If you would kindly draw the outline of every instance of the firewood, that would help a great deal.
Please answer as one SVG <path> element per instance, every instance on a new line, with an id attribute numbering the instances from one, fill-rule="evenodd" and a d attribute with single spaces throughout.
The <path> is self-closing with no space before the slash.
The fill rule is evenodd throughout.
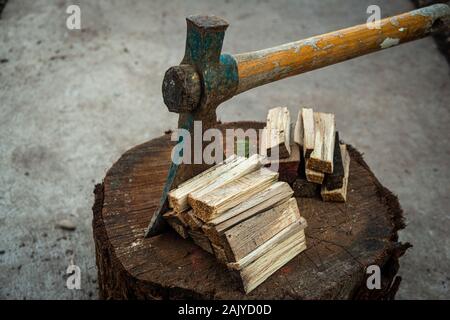
<path id="1" fill-rule="evenodd" d="M 211 244 L 208 238 L 202 231 L 188 230 L 188 233 L 194 242 L 196 244 L 201 248 L 209 253 L 214 254 L 212 245 Z"/>
<path id="2" fill-rule="evenodd" d="M 225 230 L 261 211 L 270 208 L 278 203 L 286 201 L 292 196 L 293 192 L 290 186 L 284 182 L 275 182 L 262 191 L 252 197 L 246 201 L 232 208 L 218 217 L 207 222 L 207 225 L 216 226 L 218 230 Z"/>
<path id="3" fill-rule="evenodd" d="M 306 176 L 305 169 L 305 159 L 303 155 L 303 151 L 301 151 L 300 154 L 301 159 L 298 171 L 298 176 L 292 184 L 292 188 L 294 192 L 294 197 L 307 198 L 312 198 L 320 195 L 320 185 L 316 183 L 308 181 Z"/>
<path id="4" fill-rule="evenodd" d="M 182 238 L 187 239 L 189 236 L 188 232 L 187 225 L 180 217 L 179 214 L 174 211 L 170 211 L 163 214 L 163 217 L 167 222 Z"/>
<path id="5" fill-rule="evenodd" d="M 307 181 L 318 184 L 322 184 L 323 183 L 325 174 L 324 173 L 309 169 L 305 168 L 305 172 Z M 308 163 L 308 159 L 306 162 L 306 166 Z"/>
<path id="6" fill-rule="evenodd" d="M 224 240 L 224 233 L 231 228 L 259 213 L 285 202 L 292 196 L 293 192 L 289 185 L 284 182 L 276 182 L 265 189 L 239 205 L 232 208 L 216 218 L 209 221 L 201 227 L 202 229 L 212 243 L 223 251 L 223 255 L 225 255 L 226 240 Z"/>
<path id="7" fill-rule="evenodd" d="M 278 147 L 278 158 L 288 158 L 291 152 L 290 147 L 290 115 L 289 110 L 285 107 L 278 107 L 269 110 L 267 118 L 266 129 L 266 135 L 267 143 L 266 148 L 268 157 L 273 157 L 273 151 Z"/>
<path id="8" fill-rule="evenodd" d="M 303 139 L 303 143 L 298 142 L 303 148 L 304 157 L 308 158 L 313 151 L 315 147 L 315 126 L 313 109 L 309 108 L 303 108 L 299 113 L 296 126 L 297 134 L 297 140 L 300 141 Z"/>
<path id="9" fill-rule="evenodd" d="M 335 119 L 333 114 L 316 112 L 314 114 L 315 137 L 314 142 L 314 149 L 308 159 L 307 155 L 306 168 L 318 172 L 329 173 L 333 173 L 333 158 L 335 139 Z"/>
<path id="10" fill-rule="evenodd" d="M 244 292 L 249 293 L 264 281 L 271 275 L 300 253 L 306 249 L 304 230 L 306 223 L 303 219 L 292 224 L 248 255 L 237 262 L 233 263 L 228 263 L 227 266 L 232 270 L 236 270 L 243 281 Z"/>
<path id="11" fill-rule="evenodd" d="M 293 139 L 295 143 L 302 147 L 303 147 L 304 141 L 304 130 L 303 126 L 302 109 L 304 108 L 300 108 L 298 113 L 296 121 L 294 125 L 294 130 Z"/>
<path id="12" fill-rule="evenodd" d="M 272 170 L 276 170 L 279 174 L 279 180 L 291 183 L 296 179 L 298 173 L 298 169 L 300 164 L 300 146 L 295 143 L 291 143 L 290 148 L 291 152 L 288 158 L 282 158 L 277 157 L 275 158 L 269 157 L 266 159 L 265 166 Z M 266 151 L 267 151 L 266 144 L 267 142 L 266 135 L 267 128 L 264 128 L 262 132 L 260 146 L 261 144 L 260 151 L 261 155 L 267 156 Z M 294 131 L 291 127 L 291 141 L 295 140 L 294 139 Z"/>
<path id="13" fill-rule="evenodd" d="M 214 180 L 210 181 L 205 185 L 202 182 L 202 186 L 190 192 L 188 190 L 188 202 L 192 207 L 192 202 L 194 202 L 199 198 L 209 193 L 215 189 L 222 187 L 226 184 L 247 174 L 257 170 L 261 168 L 263 164 L 264 157 L 258 154 L 254 154 L 248 158 L 243 158 L 244 160 L 239 162 L 237 165 L 225 171 L 220 175 L 214 178 Z"/>
<path id="14" fill-rule="evenodd" d="M 325 175 L 324 185 L 325 185 L 327 190 L 333 190 L 337 189 L 342 188 L 344 175 L 344 170 L 341 152 L 339 144 L 339 134 L 336 130 L 335 137 L 335 143 L 333 161 L 333 173 Z"/>
<path id="15" fill-rule="evenodd" d="M 350 157 L 345 144 L 340 145 L 340 149 L 342 156 L 344 170 L 344 174 L 342 186 L 343 187 L 332 190 L 327 189 L 325 185 L 322 186 L 321 196 L 324 201 L 345 202 L 347 197 L 347 192 L 349 172 L 350 161 Z"/>
<path id="16" fill-rule="evenodd" d="M 298 208 L 296 198 L 290 198 L 289 200 L 270 209 L 257 214 L 246 220 L 238 224 L 224 232 L 225 244 L 224 248 L 227 253 L 228 261 L 237 261 L 244 257 L 250 253 L 294 222 L 300 220 L 300 214 Z"/>
<path id="17" fill-rule="evenodd" d="M 179 214 L 181 218 L 185 223 L 188 227 L 189 229 L 194 230 L 198 230 L 202 228 L 203 222 L 194 215 L 192 209 L 191 209 L 180 213 L 181 214 Z"/>
<path id="18" fill-rule="evenodd" d="M 227 172 L 242 163 L 246 159 L 243 157 L 239 157 L 235 155 L 232 155 L 224 161 L 216 165 L 187 181 L 181 184 L 175 189 L 171 190 L 168 195 L 169 203 L 169 207 L 174 209 L 177 212 L 181 212 L 187 210 L 189 207 L 187 199 L 188 199 L 188 194 L 209 185 L 214 181 Z"/>
<path id="19" fill-rule="evenodd" d="M 211 242 L 211 247 L 212 245 L 213 252 L 215 256 L 219 261 L 220 262 L 226 264 L 227 262 L 227 258 L 224 250 L 222 247 Z"/>
<path id="20" fill-rule="evenodd" d="M 279 174 L 279 180 L 284 182 L 291 183 L 297 178 L 299 165 L 300 165 L 300 147 L 295 143 L 290 146 L 291 150 L 291 154 L 288 158 L 272 160 L 268 159 L 265 166 L 272 170 L 276 169 Z"/>
<path id="21" fill-rule="evenodd" d="M 227 210 L 245 201 L 257 193 L 263 190 L 274 182 L 278 177 L 278 173 L 267 169 L 268 168 L 262 168 L 258 170 L 233 180 L 225 185 L 199 197 L 194 197 L 191 193 L 189 196 L 189 202 L 194 210 L 194 215 L 204 222 L 208 221 L 218 216 Z"/>

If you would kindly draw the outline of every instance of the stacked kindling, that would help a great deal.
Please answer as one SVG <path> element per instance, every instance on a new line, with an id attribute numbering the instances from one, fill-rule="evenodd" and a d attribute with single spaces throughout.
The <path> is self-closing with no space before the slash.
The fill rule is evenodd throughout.
<path id="1" fill-rule="evenodd" d="M 335 120 L 333 114 L 316 112 L 308 108 L 302 108 L 299 113 L 294 131 L 294 141 L 300 145 L 302 149 L 301 156 L 302 157 L 298 177 L 293 183 L 293 187 L 296 196 L 313 196 L 318 189 L 317 185 L 321 185 L 320 190 L 321 196 L 324 201 L 346 202 L 350 158 L 345 144 L 340 144 L 339 139 L 339 134 L 335 129 Z"/>
<path id="2" fill-rule="evenodd" d="M 346 202 L 350 158 L 346 146 L 340 144 L 339 135 L 335 128 L 335 116 L 329 113 L 315 112 L 310 108 L 300 108 L 293 130 L 287 123 L 290 118 L 288 108 L 278 107 L 269 110 L 266 125 L 261 136 L 260 147 L 260 153 L 268 157 L 265 166 L 279 173 L 279 179 L 288 183 L 293 187 L 295 197 L 315 197 L 321 195 L 324 201 Z M 290 131 L 290 135 L 282 134 Z"/>
<path id="3" fill-rule="evenodd" d="M 166 220 L 181 237 L 191 239 L 203 249 L 213 254 L 242 280 L 243 288 L 246 294 L 254 289 L 285 264 L 306 248 L 305 235 L 306 220 L 301 216 L 291 188 L 286 182 L 277 181 L 278 173 L 264 167 L 264 157 L 257 154 L 248 158 L 233 156 L 184 183 L 169 193 L 169 206 L 173 210 L 164 214 Z"/>

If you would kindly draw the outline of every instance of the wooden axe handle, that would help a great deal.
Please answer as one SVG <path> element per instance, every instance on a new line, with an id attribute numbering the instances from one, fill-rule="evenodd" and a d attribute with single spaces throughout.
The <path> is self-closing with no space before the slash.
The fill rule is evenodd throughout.
<path id="1" fill-rule="evenodd" d="M 364 24 L 290 43 L 267 49 L 234 55 L 238 65 L 239 83 L 236 94 L 277 80 L 296 75 L 380 50 L 402 43 L 422 38 L 435 31 L 449 26 L 450 14 L 450 7 L 445 4 L 437 4 L 381 20 L 378 29 L 373 23 L 370 29 L 367 24 Z"/>

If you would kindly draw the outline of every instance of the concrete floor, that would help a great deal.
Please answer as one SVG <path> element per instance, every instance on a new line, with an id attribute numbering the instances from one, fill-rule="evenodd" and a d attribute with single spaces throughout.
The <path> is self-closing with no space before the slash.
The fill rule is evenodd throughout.
<path id="1" fill-rule="evenodd" d="M 414 9 L 408 0 L 388 1 L 361 0 L 339 1 L 118 1 L 10 0 L 0 21 L 0 59 L 5 59 L 0 68 L 0 299 L 88 299 L 97 297 L 96 272 L 91 224 L 94 183 L 101 181 L 106 171 L 123 152 L 176 126 L 177 116 L 168 112 L 162 101 L 161 84 L 165 69 L 180 62 L 183 54 L 185 38 L 185 16 L 196 13 L 212 13 L 226 18 L 231 24 L 225 38 L 224 51 L 235 53 L 264 48 L 364 22 L 367 18 L 366 7 L 377 2 L 386 16 Z M 307 105 L 321 111 L 333 112 L 342 138 L 363 152 L 367 161 L 382 183 L 399 196 L 409 226 L 401 234 L 401 240 L 413 242 L 414 246 L 401 261 L 400 273 L 404 278 L 397 298 L 449 299 L 450 240 L 449 229 L 450 187 L 450 129 L 450 84 L 449 69 L 444 57 L 439 54 L 432 39 L 428 38 L 256 89 L 232 99 L 220 107 L 219 116 L 223 121 L 251 119 L 264 120 L 268 108 L 279 105 L 288 106 L 295 114 L 299 105 Z M 65 29 L 66 6 L 79 2 L 82 13 L 82 32 Z M 81 269 L 81 290 L 66 289 L 66 269 L 72 259 Z M 57 222 L 66 218 L 76 221 L 76 231 L 64 231 L 56 227 Z"/>

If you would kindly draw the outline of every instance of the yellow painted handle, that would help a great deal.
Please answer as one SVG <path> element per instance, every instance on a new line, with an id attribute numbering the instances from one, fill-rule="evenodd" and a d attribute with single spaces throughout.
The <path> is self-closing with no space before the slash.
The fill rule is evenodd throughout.
<path id="1" fill-rule="evenodd" d="M 450 7 L 444 3 L 430 6 L 381 20 L 378 28 L 374 25 L 363 24 L 333 32 L 263 50 L 235 55 L 238 64 L 239 84 L 236 94 L 267 83 L 313 70 L 400 44 L 425 37 L 435 30 L 448 27 L 450 19 Z"/>

